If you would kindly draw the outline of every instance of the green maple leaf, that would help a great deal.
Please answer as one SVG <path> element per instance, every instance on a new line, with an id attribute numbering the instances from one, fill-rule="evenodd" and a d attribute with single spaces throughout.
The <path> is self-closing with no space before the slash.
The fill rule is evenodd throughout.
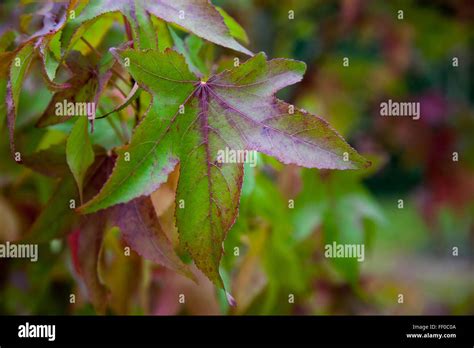
<path id="1" fill-rule="evenodd" d="M 222 252 L 222 245 L 227 232 L 236 220 L 243 177 L 243 163 L 221 163 L 217 161 L 218 151 L 227 148 L 237 150 L 255 150 L 277 158 L 280 162 L 313 168 L 352 169 L 366 166 L 370 164 L 352 148 L 322 119 L 298 109 L 276 98 L 274 94 L 280 89 L 301 80 L 305 70 L 305 63 L 287 59 L 275 59 L 267 61 L 263 53 L 258 54 L 240 66 L 211 77 L 206 81 L 201 81 L 189 70 L 182 55 L 172 50 L 161 52 L 151 50 L 146 51 L 126 50 L 120 52 L 119 58 L 135 80 L 154 97 L 147 115 L 135 130 L 130 144 L 118 150 L 118 158 L 113 172 L 99 194 L 79 209 L 83 213 L 90 213 L 152 193 L 166 180 L 169 173 L 180 163 L 180 176 L 177 191 L 176 221 L 181 243 L 194 260 L 196 264 L 217 286 L 224 287 L 218 271 Z"/>
<path id="2" fill-rule="evenodd" d="M 75 123 L 67 140 L 66 151 L 67 161 L 73 175 L 77 184 L 81 202 L 83 201 L 83 184 L 88 168 L 93 164 L 95 157 L 94 151 L 89 137 L 88 128 L 88 119 L 85 117 L 80 117 Z"/>

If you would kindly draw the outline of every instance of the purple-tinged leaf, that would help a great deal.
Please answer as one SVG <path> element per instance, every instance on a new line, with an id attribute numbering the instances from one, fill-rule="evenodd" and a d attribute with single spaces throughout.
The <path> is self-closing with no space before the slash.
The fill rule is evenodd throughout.
<path id="1" fill-rule="evenodd" d="M 166 235 L 161 226 L 150 198 L 142 197 L 125 204 L 121 204 L 113 208 L 112 217 L 112 223 L 118 226 L 122 233 L 124 239 L 132 249 L 145 258 L 164 266 L 194 280 L 196 279 L 190 270 L 180 259 L 175 252 L 172 244 Z"/>
<path id="2" fill-rule="evenodd" d="M 104 314 L 106 308 L 108 291 L 100 279 L 98 270 L 100 254 L 106 227 L 106 211 L 82 218 L 78 229 L 70 236 L 69 240 L 71 248 L 73 261 L 79 276 L 83 279 L 87 289 L 89 297 L 95 308 L 98 313 Z"/>
<path id="3" fill-rule="evenodd" d="M 66 149 L 65 142 L 60 144 L 56 144 L 49 147 L 47 149 L 41 150 L 32 154 L 23 156 L 22 161 L 23 164 L 33 170 L 47 176 L 55 177 L 60 178 L 64 176 L 69 173 L 69 170 L 65 155 Z"/>
<path id="4" fill-rule="evenodd" d="M 228 231 L 237 218 L 243 175 L 243 160 L 223 161 L 218 154 L 226 149 L 233 151 L 257 150 L 275 157 L 282 162 L 313 168 L 338 169 L 352 169 L 368 166 L 368 162 L 353 149 L 323 120 L 276 99 L 275 94 L 278 90 L 301 80 L 305 70 L 305 63 L 286 59 L 266 60 L 264 54 L 259 54 L 238 67 L 202 81 L 189 72 L 183 56 L 173 51 L 137 51 L 129 49 L 121 52 L 121 57 L 129 62 L 127 67 L 133 78 L 154 97 L 150 111 L 136 129 L 129 146 L 120 149 L 117 163 L 111 176 L 98 195 L 79 209 L 82 213 L 90 213 L 149 194 L 162 184 L 176 164 L 180 162 L 180 174 L 176 197 L 176 220 L 181 244 L 194 260 L 197 266 L 218 286 L 224 287 L 219 272 L 219 265 L 223 250 L 222 245 Z"/>
<path id="5" fill-rule="evenodd" d="M 232 38 L 222 16 L 209 0 L 161 0 L 157 1 L 149 0 L 145 0 L 145 7 L 149 12 L 166 21 L 174 23 L 190 31 L 200 37 L 222 46 L 244 53 L 248 55 L 252 55 L 252 53 Z"/>
<path id="6" fill-rule="evenodd" d="M 14 135 L 16 118 L 18 107 L 18 105 L 22 84 L 34 56 L 34 50 L 32 44 L 27 44 L 21 48 L 11 61 L 10 65 L 6 91 L 7 125 L 8 123 L 10 146 L 13 157 L 15 157 L 15 148 Z"/>
<path id="7" fill-rule="evenodd" d="M 43 24 L 42 28 L 31 35 L 26 41 L 32 41 L 39 38 L 52 37 L 56 33 L 63 28 L 67 20 L 68 11 L 71 7 L 73 1 L 69 2 L 61 2 L 51 2 L 45 3 L 43 8 L 38 11 L 37 14 L 43 16 Z"/>
<path id="8" fill-rule="evenodd" d="M 146 13 L 150 13 L 168 22 L 174 23 L 207 40 L 220 45 L 249 55 L 253 53 L 241 45 L 231 36 L 222 16 L 209 0 L 144 0 L 140 1 L 128 0 L 95 0 L 90 2 L 77 17 L 66 25 L 62 39 L 63 44 L 78 35 L 74 34 L 79 30 L 80 26 L 94 20 L 100 15 L 111 12 L 121 12 L 127 19 L 131 26 L 133 38 L 139 48 L 156 48 L 156 38 L 152 37 L 153 26 Z"/>

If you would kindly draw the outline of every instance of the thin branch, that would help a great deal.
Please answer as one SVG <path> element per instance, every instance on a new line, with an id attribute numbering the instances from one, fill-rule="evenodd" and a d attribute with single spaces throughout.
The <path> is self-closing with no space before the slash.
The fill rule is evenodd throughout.
<path id="1" fill-rule="evenodd" d="M 127 140 L 124 135 L 120 130 L 115 124 L 112 120 L 111 118 L 107 117 L 107 119 L 112 128 L 116 134 L 124 144 L 128 141 Z M 103 109 L 99 106 L 98 109 L 102 112 L 100 113 L 104 113 Z"/>

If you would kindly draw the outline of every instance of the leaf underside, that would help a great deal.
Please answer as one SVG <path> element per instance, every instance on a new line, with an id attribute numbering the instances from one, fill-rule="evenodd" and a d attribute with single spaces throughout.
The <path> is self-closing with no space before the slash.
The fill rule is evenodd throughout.
<path id="1" fill-rule="evenodd" d="M 231 36 L 222 16 L 209 0 L 94 0 L 89 2 L 82 12 L 76 18 L 67 25 L 63 38 L 63 42 L 68 42 L 82 24 L 93 20 L 100 15 L 111 12 L 121 12 L 127 19 L 131 26 L 133 38 L 140 48 L 157 48 L 156 38 L 153 33 L 151 20 L 147 14 L 151 14 L 168 22 L 176 24 L 200 37 L 219 45 L 249 55 L 253 54 L 241 45 Z"/>

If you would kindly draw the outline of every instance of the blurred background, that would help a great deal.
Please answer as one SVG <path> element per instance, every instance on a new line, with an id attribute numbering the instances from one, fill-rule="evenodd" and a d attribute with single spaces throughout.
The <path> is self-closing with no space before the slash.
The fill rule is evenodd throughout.
<path id="1" fill-rule="evenodd" d="M 227 287 L 237 301 L 237 307 L 229 307 L 223 294 L 201 275 L 199 285 L 135 255 L 123 256 L 123 243 L 116 229 L 108 230 L 103 248 L 100 273 L 110 291 L 107 312 L 111 314 L 263 314 L 267 315 L 396 314 L 474 314 L 474 68 L 473 55 L 474 33 L 474 1 L 431 1 L 215 0 L 214 4 L 220 6 L 244 28 L 248 37 L 247 47 L 254 52 L 264 51 L 269 58 L 284 57 L 306 61 L 307 72 L 302 82 L 279 92 L 279 97 L 324 118 L 360 152 L 372 161 L 372 167 L 358 171 L 322 171 L 282 165 L 272 158 L 260 155 L 257 168 L 246 167 L 239 217 L 227 237 L 221 271 Z M 40 245 L 40 259 L 36 264 L 20 260 L 0 259 L 0 314 L 95 314 L 84 286 L 75 271 L 68 241 L 69 232 Z M 0 114 L 0 241 L 22 241 L 54 191 L 56 181 L 17 164 L 10 159 L 7 128 Z M 40 79 L 39 65 L 33 65 L 22 89 L 17 125 L 17 142 L 24 151 L 38 150 L 65 137 L 70 128 L 63 124 L 48 130 L 33 127 L 47 106 L 51 95 Z M 418 121 L 408 117 L 380 117 L 380 103 L 388 100 L 420 102 L 422 115 Z M 324 256 L 324 244 L 333 242 L 365 244 L 365 261 L 359 262 L 355 259 L 329 259 Z M 108 27 L 90 28 L 99 52 L 124 41 L 123 25 L 112 20 Z M 176 172 L 158 194 L 153 195 L 155 206 L 163 225 L 173 225 L 173 184 Z M 20 23 L 25 11 L 9 2 L 0 13 L 0 35 L 12 22 Z M 213 67 L 218 70 L 231 66 L 236 53 L 211 46 Z M 95 141 L 114 137 L 105 121 L 102 132 L 98 121 Z M 113 104 L 117 96 L 108 95 L 103 102 Z M 179 302 L 179 294 L 185 294 L 185 304 Z M 70 303 L 70 294 L 76 294 L 75 303 Z M 118 145 L 110 139 L 109 148 Z M 85 55 L 88 47 L 79 47 Z M 177 31 L 184 40 L 187 34 Z"/>

